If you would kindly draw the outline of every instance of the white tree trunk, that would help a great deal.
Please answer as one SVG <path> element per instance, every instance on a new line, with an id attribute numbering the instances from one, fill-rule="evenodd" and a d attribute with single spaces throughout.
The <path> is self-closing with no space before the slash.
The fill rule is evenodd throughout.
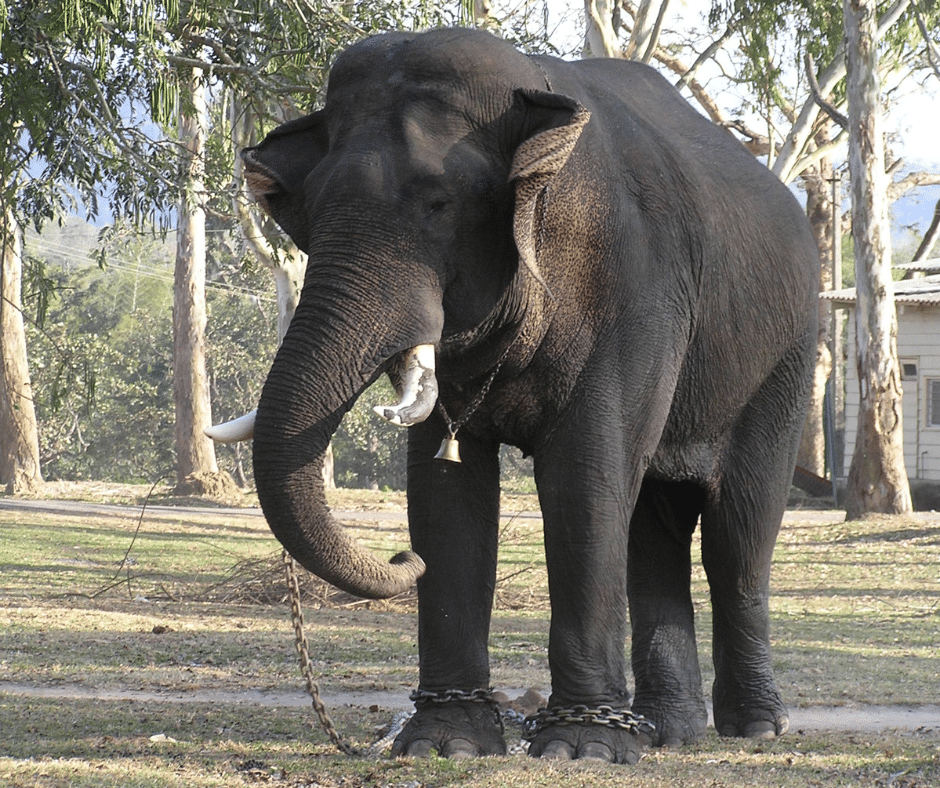
<path id="1" fill-rule="evenodd" d="M 856 320 L 857 363 L 860 392 L 857 439 L 848 478 L 846 506 L 848 519 L 857 519 L 869 512 L 900 513 L 913 510 L 903 455 L 902 390 L 896 346 L 897 325 L 891 274 L 890 234 L 888 224 L 877 44 L 877 18 L 874 0 L 844 0 L 849 118 L 849 162 L 852 185 L 852 208 L 857 297 Z"/>
<path id="2" fill-rule="evenodd" d="M 211 425 L 211 410 L 205 351 L 207 318 L 205 298 L 206 254 L 205 210 L 206 198 L 204 178 L 207 115 L 203 75 L 200 69 L 193 69 L 187 98 L 192 107 L 180 109 L 179 138 L 184 150 L 184 171 L 178 219 L 173 313 L 174 335 L 174 393 L 176 416 L 177 484 L 183 487 L 192 476 L 218 475 L 214 444 L 202 431 Z"/>
<path id="3" fill-rule="evenodd" d="M 474 0 L 473 5 L 474 25 L 481 28 L 487 28 L 493 21 L 491 16 L 492 8 L 492 4 L 491 0 Z"/>
<path id="4" fill-rule="evenodd" d="M 827 385 L 833 366 L 830 348 L 830 304 L 820 298 L 816 364 L 810 403 L 797 455 L 797 465 L 819 476 L 825 476 L 826 463 L 825 452 L 824 399 Z M 813 170 L 803 173 L 802 178 L 807 197 L 807 213 L 822 263 L 820 270 L 820 291 L 833 290 L 833 269 L 832 262 L 834 233 L 841 230 L 834 227 L 831 193 L 831 181 L 833 174 L 831 159 L 825 156 Z M 816 139 L 818 145 L 828 144 L 829 136 L 826 130 L 821 130 Z"/>
<path id="5" fill-rule="evenodd" d="M 12 211 L 4 204 L 0 217 L 0 338 L 0 458 L 0 484 L 14 494 L 35 492 L 42 482 L 39 458 L 38 430 L 29 375 L 25 331 L 21 308 L 22 254 L 22 238 L 19 226 Z"/>
<path id="6" fill-rule="evenodd" d="M 613 3 L 609 0 L 585 0 L 585 38 L 584 57 L 622 57 L 617 34 L 613 27 Z"/>
<path id="7" fill-rule="evenodd" d="M 659 0 L 659 9 L 654 12 L 654 0 L 641 0 L 637 8 L 634 25 L 626 50 L 626 57 L 633 60 L 649 63 L 658 44 L 664 18 L 669 4 L 669 0 Z"/>

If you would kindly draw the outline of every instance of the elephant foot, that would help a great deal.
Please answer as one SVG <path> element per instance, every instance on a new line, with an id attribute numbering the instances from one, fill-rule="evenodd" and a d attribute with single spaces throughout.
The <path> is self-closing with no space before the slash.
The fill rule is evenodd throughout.
<path id="1" fill-rule="evenodd" d="M 429 757 L 434 753 L 442 757 L 453 758 L 465 758 L 490 755 L 506 755 L 507 749 L 497 708 L 493 704 L 468 701 L 453 701 L 447 703 L 419 705 L 415 713 L 395 740 L 391 752 L 392 757 Z"/>
<path id="2" fill-rule="evenodd" d="M 714 713 L 716 731 L 722 736 L 761 739 L 768 740 L 784 734 L 789 728 L 789 718 L 786 708 L 778 694 L 774 692 L 768 697 L 750 701 L 731 703 L 722 700 L 716 690 Z"/>
<path id="3" fill-rule="evenodd" d="M 654 707 L 644 705 L 638 697 L 633 703 L 633 710 L 655 724 L 655 730 L 648 735 L 650 747 L 674 747 L 692 743 L 706 732 L 708 716 L 704 700 L 700 700 L 687 707 L 664 710 L 661 704 Z"/>
<path id="4" fill-rule="evenodd" d="M 631 733 L 627 731 L 590 725 L 564 725 L 545 728 L 531 740 L 528 752 L 529 756 L 558 760 L 595 760 L 609 763 L 634 765 L 639 761 L 643 752 L 648 746 L 648 738 L 643 735 Z"/>
<path id="5" fill-rule="evenodd" d="M 646 719 L 629 711 L 615 711 L 607 707 L 592 710 L 585 707 L 576 707 L 568 710 L 543 710 L 527 719 L 524 735 L 530 743 L 528 754 L 534 757 L 561 760 L 594 760 L 617 764 L 636 764 L 652 741 L 653 725 Z"/>
<path id="6" fill-rule="evenodd" d="M 726 714 L 720 715 L 716 712 L 716 729 L 719 735 L 726 737 L 736 737 L 769 740 L 786 733 L 789 728 L 789 719 L 787 713 L 756 709 L 742 709 L 733 715 Z"/>

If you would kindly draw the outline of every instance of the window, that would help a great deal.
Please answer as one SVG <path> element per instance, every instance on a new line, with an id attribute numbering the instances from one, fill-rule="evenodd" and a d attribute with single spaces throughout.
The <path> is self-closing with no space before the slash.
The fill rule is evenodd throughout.
<path id="1" fill-rule="evenodd" d="M 901 369 L 901 373 L 902 381 L 916 381 L 918 377 L 918 366 L 917 359 L 907 358 L 901 358 L 899 361 Z"/>
<path id="2" fill-rule="evenodd" d="M 940 378 L 932 378 L 926 380 L 927 390 L 926 427 L 940 428 Z"/>

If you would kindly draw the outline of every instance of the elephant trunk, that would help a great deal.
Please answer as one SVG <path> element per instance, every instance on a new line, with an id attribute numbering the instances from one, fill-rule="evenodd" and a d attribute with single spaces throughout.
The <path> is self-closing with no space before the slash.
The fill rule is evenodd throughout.
<path id="1" fill-rule="evenodd" d="M 301 330 L 296 316 L 262 391 L 254 427 L 254 473 L 260 503 L 273 533 L 288 551 L 305 568 L 344 591 L 366 598 L 388 598 L 409 589 L 424 572 L 425 564 L 417 554 L 406 550 L 386 562 L 349 537 L 328 509 L 321 473 L 323 455 L 341 419 L 376 373 L 366 364 L 350 373 L 350 360 L 320 341 L 313 347 L 312 332 Z M 401 353 L 393 360 L 403 366 L 401 404 L 389 407 L 386 417 L 398 424 L 413 424 L 427 417 L 433 409 L 437 392 L 433 366 L 433 346 L 415 346 Z"/>

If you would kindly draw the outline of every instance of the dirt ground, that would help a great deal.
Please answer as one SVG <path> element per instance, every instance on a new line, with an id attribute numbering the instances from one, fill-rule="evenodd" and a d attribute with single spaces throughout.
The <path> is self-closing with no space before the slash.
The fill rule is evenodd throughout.
<path id="1" fill-rule="evenodd" d="M 39 698 L 162 701 L 185 704 L 227 703 L 276 707 L 306 706 L 311 702 L 299 687 L 296 692 L 260 692 L 232 677 L 233 688 L 227 691 L 205 690 L 186 692 L 151 692 L 126 688 L 91 688 L 79 685 L 36 686 L 0 681 L 0 692 Z M 847 706 L 797 708 L 791 710 L 791 730 L 821 730 L 874 732 L 888 730 L 926 731 L 940 729 L 940 706 Z M 104 484 L 97 485 L 58 483 L 46 485 L 40 497 L 31 500 L 0 498 L 0 507 L 62 514 L 89 519 L 105 516 L 126 516 L 141 511 L 140 487 Z M 339 519 L 354 520 L 358 518 L 400 520 L 406 518 L 403 494 L 392 493 L 365 507 L 358 497 L 338 492 L 332 502 Z M 380 707 L 392 710 L 411 709 L 407 693 L 373 692 L 327 692 L 323 699 L 330 706 Z M 182 513 L 207 514 L 207 507 L 197 501 L 168 501 L 158 495 L 159 505 L 146 505 L 146 517 L 178 517 Z M 788 512 L 785 520 L 832 522 L 841 515 L 836 510 L 802 510 Z M 262 516 L 249 498 L 242 507 L 225 509 L 226 516 L 257 519 Z M 911 517 L 919 521 L 940 524 L 940 512 L 919 512 Z M 526 691 L 521 688 L 499 688 L 512 699 Z M 211 506 L 212 514 L 219 514 L 218 506 Z M 513 501 L 512 505 L 522 506 L 527 502 Z M 547 695 L 548 689 L 539 689 Z"/>

